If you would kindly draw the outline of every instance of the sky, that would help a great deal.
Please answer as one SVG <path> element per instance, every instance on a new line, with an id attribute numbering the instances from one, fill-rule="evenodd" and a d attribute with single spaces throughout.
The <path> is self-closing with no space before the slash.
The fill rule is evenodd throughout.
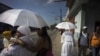
<path id="1" fill-rule="evenodd" d="M 0 0 L 0 3 L 2 3 L 11 7 L 15 9 L 26 9 L 34 12 L 42 16 L 45 21 L 46 21 L 48 25 L 53 25 L 51 24 L 58 23 L 59 22 L 60 10 L 61 8 L 62 10 L 62 16 L 64 17 L 65 16 L 67 11 L 66 2 L 52 2 L 55 0 Z M 58 0 L 56 0 L 56 1 L 57 1 Z"/>

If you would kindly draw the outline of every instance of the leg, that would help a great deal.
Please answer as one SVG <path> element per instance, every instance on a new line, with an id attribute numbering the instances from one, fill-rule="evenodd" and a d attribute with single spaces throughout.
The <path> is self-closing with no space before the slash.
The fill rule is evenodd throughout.
<path id="1" fill-rule="evenodd" d="M 93 54 L 91 55 L 96 56 L 98 55 L 98 48 L 96 47 L 92 47 L 92 50 Z"/>
<path id="2" fill-rule="evenodd" d="M 100 47 L 98 47 L 97 46 L 96 51 L 97 56 L 99 56 L 99 53 Z"/>
<path id="3" fill-rule="evenodd" d="M 83 46 L 83 54 L 81 55 L 86 56 L 87 46 Z"/>
<path id="4" fill-rule="evenodd" d="M 80 46 L 78 52 L 78 56 L 81 56 L 82 52 L 82 46 Z"/>

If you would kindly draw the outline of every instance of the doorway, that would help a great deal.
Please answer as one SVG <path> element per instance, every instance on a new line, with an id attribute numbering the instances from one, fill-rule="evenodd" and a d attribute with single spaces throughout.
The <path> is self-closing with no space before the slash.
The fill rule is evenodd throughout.
<path id="1" fill-rule="evenodd" d="M 95 26 L 94 30 L 96 30 L 96 27 L 99 26 L 100 26 L 100 21 L 95 21 Z"/>

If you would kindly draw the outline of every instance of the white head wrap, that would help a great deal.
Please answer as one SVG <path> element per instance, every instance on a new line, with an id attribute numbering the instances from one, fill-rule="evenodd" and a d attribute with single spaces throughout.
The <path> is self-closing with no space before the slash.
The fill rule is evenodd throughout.
<path id="1" fill-rule="evenodd" d="M 21 34 L 25 35 L 29 35 L 31 32 L 30 28 L 27 26 L 20 26 L 17 28 L 17 32 L 18 30 Z"/>

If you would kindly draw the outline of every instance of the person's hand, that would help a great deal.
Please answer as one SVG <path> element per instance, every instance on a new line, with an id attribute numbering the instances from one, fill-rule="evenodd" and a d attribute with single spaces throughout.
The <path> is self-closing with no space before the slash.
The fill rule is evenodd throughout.
<path id="1" fill-rule="evenodd" d="M 16 43 L 16 38 L 12 38 L 9 40 L 13 43 Z"/>
<path id="2" fill-rule="evenodd" d="M 15 38 L 11 38 L 11 40 L 10 41 L 15 44 L 20 44 L 22 46 L 26 45 L 25 44 L 22 40 Z"/>

